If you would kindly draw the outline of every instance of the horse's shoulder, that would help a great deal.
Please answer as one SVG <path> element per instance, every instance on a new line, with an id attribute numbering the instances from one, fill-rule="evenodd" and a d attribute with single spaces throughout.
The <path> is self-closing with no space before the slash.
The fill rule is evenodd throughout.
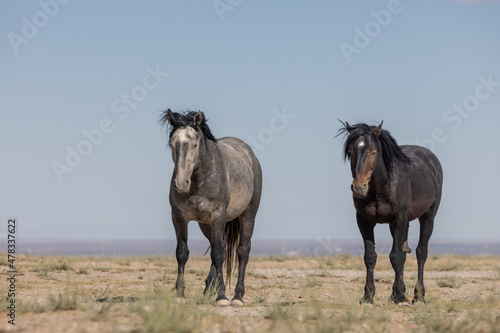
<path id="1" fill-rule="evenodd" d="M 247 146 L 248 146 L 244 141 L 238 138 L 234 137 L 223 137 L 218 140 L 218 144 L 226 145 L 231 146 L 233 147 L 242 145 Z"/>
<path id="2" fill-rule="evenodd" d="M 246 143 L 242 140 L 235 137 L 225 137 L 218 140 L 218 147 L 224 155 L 228 155 L 228 157 L 234 158 L 238 156 L 242 157 L 244 156 L 251 159 L 255 157 L 252 148 Z"/>
<path id="3" fill-rule="evenodd" d="M 412 162 L 412 166 L 416 167 L 431 166 L 436 169 L 441 169 L 439 160 L 435 154 L 430 150 L 424 147 L 420 146 L 410 145 L 401 146 L 402 149 Z"/>
<path id="4" fill-rule="evenodd" d="M 400 146 L 402 150 L 411 160 L 416 159 L 423 159 L 436 158 L 436 157 L 432 151 L 422 146 L 412 145 L 403 145 L 401 146 Z"/>

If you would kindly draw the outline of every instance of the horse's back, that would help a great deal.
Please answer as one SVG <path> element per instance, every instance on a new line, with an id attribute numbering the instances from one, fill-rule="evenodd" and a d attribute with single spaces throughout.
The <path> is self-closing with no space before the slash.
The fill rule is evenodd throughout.
<path id="1" fill-rule="evenodd" d="M 408 145 L 401 146 L 403 151 L 417 167 L 425 169 L 430 173 L 436 177 L 436 184 L 442 185 L 443 179 L 443 173 L 441 164 L 439 160 L 435 154 L 430 150 L 422 146 Z"/>
<path id="2" fill-rule="evenodd" d="M 241 214 L 249 204 L 256 193 L 260 199 L 260 195 L 262 184 L 262 173 L 260 164 L 251 147 L 243 141 L 237 138 L 231 137 L 225 137 L 218 140 L 218 147 L 222 154 L 228 175 L 231 190 L 230 201 L 227 210 L 228 220 L 232 220 Z"/>
<path id="3" fill-rule="evenodd" d="M 411 181 L 412 203 L 412 207 L 410 213 L 414 219 L 427 212 L 430 207 L 434 206 L 438 206 L 441 198 L 443 179 L 443 173 L 441 164 L 435 154 L 425 147 L 409 145 L 400 146 L 403 151 L 409 158 L 412 162 L 412 172 L 410 177 Z"/>
<path id="4" fill-rule="evenodd" d="M 225 159 L 229 160 L 238 159 L 240 163 L 246 163 L 252 167 L 259 165 L 256 157 L 251 147 L 246 143 L 240 139 L 233 137 L 225 137 L 218 140 L 218 145 Z"/>

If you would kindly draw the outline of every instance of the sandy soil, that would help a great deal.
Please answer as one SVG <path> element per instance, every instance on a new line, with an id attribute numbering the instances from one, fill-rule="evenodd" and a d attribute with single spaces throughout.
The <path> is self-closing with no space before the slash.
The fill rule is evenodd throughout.
<path id="1" fill-rule="evenodd" d="M 377 289 L 374 306 L 357 305 L 363 291 L 365 272 L 362 258 L 346 256 L 307 258 L 271 257 L 251 259 L 247 270 L 245 306 L 238 308 L 217 308 L 212 301 L 201 298 L 210 259 L 206 257 L 191 258 L 186 268 L 187 304 L 178 304 L 170 299 L 176 276 L 176 263 L 173 257 L 117 258 L 40 257 L 22 256 L 17 259 L 18 270 L 21 274 L 16 278 L 16 326 L 10 325 L 6 310 L 9 283 L 2 283 L 2 303 L 0 331 L 40 332 L 129 332 L 198 331 L 202 332 L 321 331 L 350 331 L 354 332 L 407 331 L 423 332 L 436 331 L 471 331 L 498 332 L 500 328 L 500 257 L 468 257 L 440 256 L 430 257 L 426 266 L 426 305 L 396 306 L 388 302 L 391 293 L 394 274 L 386 256 L 379 255 L 375 276 Z M 417 267 L 414 256 L 408 256 L 405 272 L 408 296 L 412 299 Z M 124 296 L 125 301 L 117 303 L 100 303 L 96 300 L 106 297 Z M 6 282 L 8 268 L 5 264 L 1 269 Z M 233 296 L 234 284 L 227 292 L 228 297 Z M 163 303 L 157 301 L 163 297 L 167 300 L 165 309 Z"/>

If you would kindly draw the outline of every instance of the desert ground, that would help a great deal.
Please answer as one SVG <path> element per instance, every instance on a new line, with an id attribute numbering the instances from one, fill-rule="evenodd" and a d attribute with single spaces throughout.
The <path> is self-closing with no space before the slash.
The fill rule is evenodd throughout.
<path id="1" fill-rule="evenodd" d="M 375 275 L 376 287 L 375 305 L 359 305 L 359 300 L 363 294 L 365 271 L 362 257 L 345 255 L 322 257 L 295 257 L 271 256 L 251 259 L 247 268 L 245 306 L 238 308 L 217 308 L 213 298 L 203 296 L 204 281 L 210 265 L 209 256 L 189 258 L 185 276 L 187 302 L 178 302 L 173 296 L 177 267 L 175 258 L 170 256 L 140 257 L 98 257 L 36 256 L 24 255 L 16 257 L 17 274 L 15 284 L 15 326 L 8 323 L 9 264 L 4 254 L 0 263 L 2 276 L 0 332 L 270 332 L 500 332 L 500 256 L 430 256 L 426 265 L 425 281 L 426 289 L 426 304 L 396 306 L 389 302 L 394 275 L 387 255 L 379 254 Z M 408 296 L 412 299 L 417 270 L 416 257 L 412 254 L 407 257 L 405 276 Z M 236 277 L 235 273 L 226 295 L 231 298 L 235 288 Z"/>

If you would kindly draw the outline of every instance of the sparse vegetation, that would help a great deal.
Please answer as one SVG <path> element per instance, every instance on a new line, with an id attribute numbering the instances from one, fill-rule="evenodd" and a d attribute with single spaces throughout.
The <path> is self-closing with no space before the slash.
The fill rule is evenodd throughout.
<path id="1" fill-rule="evenodd" d="M 80 266 L 76 272 L 77 274 L 81 274 L 88 275 L 90 272 L 90 268 L 87 266 L 81 266 L 81 268 Z"/>
<path id="2" fill-rule="evenodd" d="M 269 261 L 284 262 L 286 259 L 286 257 L 282 256 L 272 255 L 271 254 L 268 258 Z"/>
<path id="3" fill-rule="evenodd" d="M 114 332 L 203 332 L 207 331 L 296 332 L 462 332 L 479 331 L 487 333 L 500 332 L 500 257 L 433 256 L 429 258 L 425 276 L 426 303 L 399 307 L 389 302 L 394 275 L 389 259 L 380 254 L 375 271 L 375 305 L 357 305 L 363 293 L 365 276 L 363 258 L 358 256 L 343 255 L 339 256 L 308 258 L 277 256 L 251 259 L 247 270 L 245 307 L 220 309 L 215 306 L 216 289 L 204 296 L 205 279 L 210 267 L 210 257 L 191 257 L 185 269 L 186 301 L 178 302 L 173 289 L 177 272 L 176 260 L 172 257 L 81 258 L 71 257 L 29 256 L 21 258 L 18 263 L 24 274 L 18 278 L 16 302 L 20 320 L 18 328 L 28 332 L 78 332 L 91 331 Z M 409 254 L 405 274 L 408 297 L 412 299 L 416 278 L 416 258 Z M 7 309 L 6 288 L 0 290 L 0 306 Z M 225 292 L 229 298 L 233 296 L 235 284 Z M 6 329 L 5 322 L 0 327 L 0 332 Z M 0 309 L 0 315 L 5 317 L 6 311 Z"/>
<path id="4" fill-rule="evenodd" d="M 93 271 L 106 272 L 110 271 L 111 268 L 107 267 L 99 266 L 93 267 Z"/>
<path id="5" fill-rule="evenodd" d="M 295 319 L 300 319 L 300 313 L 295 307 L 293 301 L 286 301 L 282 302 L 277 302 L 271 305 L 266 314 L 264 318 L 271 320 L 270 332 L 274 330 L 279 329 L 279 331 L 293 331 L 294 327 L 293 323 Z"/>
<path id="6" fill-rule="evenodd" d="M 63 260 L 59 262 L 54 264 L 53 269 L 53 270 L 64 271 L 69 271 L 73 270 L 73 267 L 71 263 L 65 260 Z"/>
<path id="7" fill-rule="evenodd" d="M 149 333 L 176 332 L 192 332 L 200 328 L 204 318 L 208 316 L 208 313 L 200 309 L 195 302 L 180 303 L 175 300 L 170 289 L 162 286 L 162 287 L 155 286 L 152 290 L 148 291 L 145 296 L 145 300 L 138 303 L 133 309 L 143 320 L 143 324 L 139 332 Z"/>
<path id="8" fill-rule="evenodd" d="M 323 285 L 322 284 L 319 280 L 312 278 L 307 278 L 305 284 L 303 285 L 307 288 L 313 288 L 319 286 Z"/>
<path id="9" fill-rule="evenodd" d="M 463 279 L 448 276 L 446 277 L 440 278 L 436 280 L 438 286 L 444 288 L 451 288 L 456 289 L 461 287 L 464 283 Z"/>
<path id="10" fill-rule="evenodd" d="M 0 259 L 0 266 L 8 266 L 9 264 L 7 260 L 7 257 L 6 256 L 2 256 Z"/>
<path id="11" fill-rule="evenodd" d="M 69 291 L 69 287 L 66 287 L 63 293 L 55 294 L 56 295 L 50 294 L 45 302 L 34 301 L 30 301 L 26 302 L 21 301 L 19 306 L 20 312 L 24 312 L 43 313 L 48 312 L 59 311 L 76 310 L 78 306 L 77 297 L 76 293 L 72 293 Z"/>

